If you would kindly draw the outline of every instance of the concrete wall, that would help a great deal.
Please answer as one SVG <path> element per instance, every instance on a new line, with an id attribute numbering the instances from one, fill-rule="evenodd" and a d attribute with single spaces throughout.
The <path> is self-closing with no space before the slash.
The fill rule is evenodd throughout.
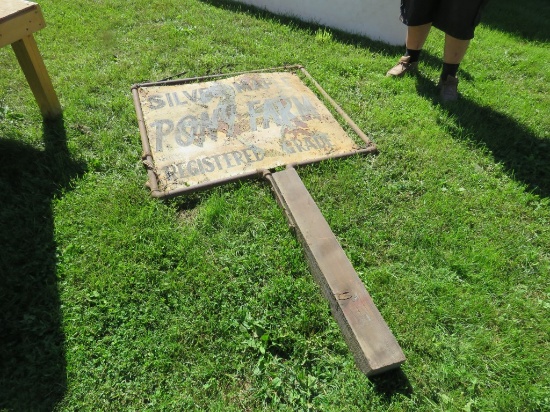
<path id="1" fill-rule="evenodd" d="M 296 17 L 302 20 L 327 26 L 351 33 L 363 35 L 375 40 L 379 40 L 392 45 L 404 45 L 406 27 L 399 20 L 399 12 L 400 0 L 394 0 L 235 0 L 240 2 L 262 8 L 274 13 Z"/>

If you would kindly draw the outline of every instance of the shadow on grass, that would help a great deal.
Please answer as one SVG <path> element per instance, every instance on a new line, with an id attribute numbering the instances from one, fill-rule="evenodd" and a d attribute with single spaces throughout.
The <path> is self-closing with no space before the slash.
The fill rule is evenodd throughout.
<path id="1" fill-rule="evenodd" d="M 543 197 L 550 197 L 550 142 L 535 135 L 526 127 L 511 118 L 488 107 L 481 106 L 472 101 L 461 97 L 458 101 L 445 104 L 441 104 L 436 85 L 429 79 L 419 73 L 417 77 L 417 90 L 420 95 L 441 107 L 455 120 L 455 126 L 449 132 L 456 137 L 464 135 L 475 143 L 485 147 L 491 152 L 496 162 L 501 163 L 509 176 L 526 185 L 528 190 Z"/>
<path id="2" fill-rule="evenodd" d="M 368 378 L 373 384 L 377 392 L 381 394 L 389 401 L 391 400 L 393 396 L 397 394 L 410 398 L 413 393 L 413 388 L 405 373 L 399 368 Z"/>
<path id="3" fill-rule="evenodd" d="M 71 160 L 66 145 L 66 137 L 63 118 L 43 123 L 43 136 L 45 147 L 43 151 L 17 141 L 15 134 L 5 133 L 0 136 L 0 373 L 0 409 L 19 411 L 31 410 L 35 411 L 52 410 L 64 395 L 66 384 L 64 337 L 61 326 L 60 302 L 56 276 L 56 247 L 54 237 L 54 225 L 51 202 L 53 197 L 69 184 L 70 180 L 83 171 L 83 166 Z"/>
<path id="4" fill-rule="evenodd" d="M 482 23 L 492 28 L 518 36 L 530 41 L 548 42 L 550 38 L 550 27 L 547 17 L 550 13 L 550 3 L 546 0 L 525 0 L 521 2 L 514 0 L 501 0 L 499 1 L 490 1 L 482 14 Z M 302 21 L 294 17 L 279 15 L 257 7 L 241 3 L 236 0 L 200 0 L 204 2 L 223 9 L 235 12 L 245 12 L 263 19 L 275 20 L 284 24 L 301 28 L 305 30 L 315 31 L 326 26 Z M 363 36 L 351 34 L 331 28 L 333 40 L 366 48 L 373 52 L 378 52 L 400 56 L 404 51 L 403 46 L 391 46 L 383 42 L 375 41 Z M 396 16 L 398 15 L 399 7 L 397 3 L 396 8 Z M 287 62 L 291 64 L 300 62 Z"/>
<path id="5" fill-rule="evenodd" d="M 243 12 L 264 20 L 269 20 L 293 27 L 298 28 L 311 33 L 315 33 L 320 29 L 327 28 L 327 26 L 301 20 L 295 17 L 277 14 L 251 5 L 240 3 L 236 0 L 199 0 L 206 3 L 222 9 L 234 12 Z M 400 56 L 403 52 L 403 46 L 392 46 L 381 41 L 373 40 L 367 37 L 355 34 L 351 34 L 334 28 L 330 28 L 333 40 L 341 43 L 369 49 L 371 52 L 375 52 Z M 398 18 L 399 6 L 397 3 L 396 8 L 396 18 Z M 302 62 L 285 62 L 285 64 L 299 64 Z"/>
<path id="6" fill-rule="evenodd" d="M 496 161 L 503 164 L 507 173 L 515 179 L 527 185 L 528 190 L 545 197 L 550 196 L 550 151 L 549 142 L 536 136 L 527 128 L 507 116 L 497 112 L 488 107 L 483 107 L 465 99 L 458 102 L 444 106 L 445 110 L 456 119 L 457 134 L 460 127 L 474 137 L 475 142 L 484 146 L 491 151 Z M 483 23 L 500 30 L 522 36 L 528 40 L 547 41 L 549 37 L 550 27 L 544 17 L 544 10 L 550 10 L 550 3 L 545 0 L 528 0 L 520 4 L 512 0 L 502 0 L 502 2 L 490 2 L 482 18 Z M 263 19 L 271 19 L 281 23 L 313 32 L 323 26 L 304 22 L 292 17 L 280 16 L 256 7 L 228 0 L 200 0 L 211 5 L 235 12 L 246 12 Z M 404 47 L 392 46 L 363 37 L 331 29 L 335 41 L 368 49 L 373 52 L 390 55 L 401 55 Z M 419 74 L 418 79 L 418 93 L 438 105 L 438 93 L 431 81 Z M 424 64 L 440 69 L 442 64 L 441 56 L 434 56 L 429 53 L 424 53 L 422 59 Z M 461 70 L 460 77 L 464 80 L 472 80 L 472 76 L 465 70 Z"/>
<path id="7" fill-rule="evenodd" d="M 548 17 L 550 14 L 550 2 L 547 0 L 500 0 L 489 2 L 485 11 L 484 11 L 482 20 L 483 24 L 495 29 L 522 37 L 527 40 L 534 41 L 546 42 L 550 40 L 550 26 L 548 23 Z"/>

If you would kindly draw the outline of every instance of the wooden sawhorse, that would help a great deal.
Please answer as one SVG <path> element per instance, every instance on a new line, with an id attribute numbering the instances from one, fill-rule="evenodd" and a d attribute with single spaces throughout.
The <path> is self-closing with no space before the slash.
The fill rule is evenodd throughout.
<path id="1" fill-rule="evenodd" d="M 43 118 L 54 118 L 60 115 L 62 110 L 58 99 L 34 38 L 33 33 L 45 27 L 45 21 L 39 5 L 25 0 L 0 0 L 0 48 L 11 44 L 19 63 L 40 108 Z"/>

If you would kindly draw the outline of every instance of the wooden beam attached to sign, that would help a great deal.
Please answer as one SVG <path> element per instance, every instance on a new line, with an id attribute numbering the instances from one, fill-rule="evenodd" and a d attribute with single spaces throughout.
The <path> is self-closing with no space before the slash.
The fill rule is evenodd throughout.
<path id="1" fill-rule="evenodd" d="M 355 359 L 358 368 L 369 377 L 397 367 L 405 361 L 405 357 L 398 343 L 371 298 L 316 204 L 304 185 L 294 168 L 290 167 L 282 171 L 265 175 L 272 184 L 277 198 L 284 210 L 291 226 L 295 229 L 297 236 L 304 247 L 309 266 L 312 274 L 320 286 L 325 297 L 329 302 L 333 314 Z"/>

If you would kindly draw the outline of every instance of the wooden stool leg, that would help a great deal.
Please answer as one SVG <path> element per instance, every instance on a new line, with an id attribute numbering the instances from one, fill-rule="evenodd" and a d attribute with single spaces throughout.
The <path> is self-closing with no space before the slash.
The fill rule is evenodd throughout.
<path id="1" fill-rule="evenodd" d="M 39 106 L 43 117 L 50 118 L 56 117 L 60 115 L 62 110 L 58 99 L 33 35 L 29 35 L 11 44 L 14 51 L 31 89 Z"/>

